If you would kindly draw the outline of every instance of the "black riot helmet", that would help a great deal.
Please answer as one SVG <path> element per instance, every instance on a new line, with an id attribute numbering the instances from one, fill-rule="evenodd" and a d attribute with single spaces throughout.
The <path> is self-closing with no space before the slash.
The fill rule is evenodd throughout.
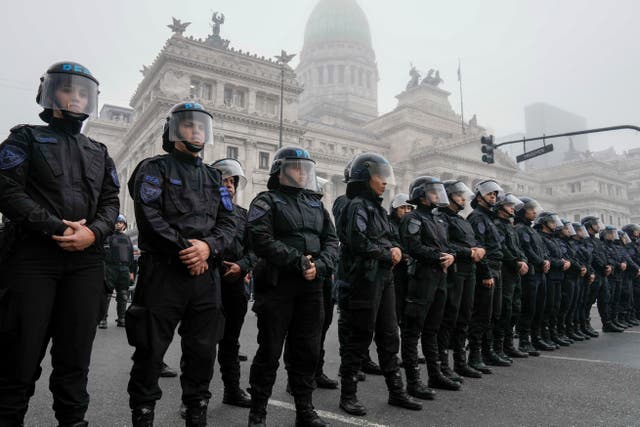
<path id="1" fill-rule="evenodd" d="M 589 237 L 589 235 L 586 229 L 582 224 L 578 222 L 573 222 L 572 225 L 576 233 L 575 237 L 574 238 L 580 239 L 584 239 L 588 237 Z"/>
<path id="2" fill-rule="evenodd" d="M 613 226 L 609 225 L 607 225 L 599 232 L 599 236 L 600 240 L 607 241 L 615 241 L 619 240 L 620 237 L 619 237 L 617 228 Z"/>
<path id="3" fill-rule="evenodd" d="M 189 151 L 196 153 L 200 151 L 208 144 L 213 145 L 213 118 L 211 114 L 205 110 L 201 104 L 193 102 L 175 104 L 169 112 L 164 125 L 162 138 L 163 142 L 163 149 L 167 152 L 173 151 L 175 147 L 175 142 L 182 142 Z M 199 142 L 202 144 L 196 144 L 193 142 Z"/>
<path id="4" fill-rule="evenodd" d="M 345 184 L 349 182 L 351 166 L 355 158 L 354 156 L 353 158 L 349 160 L 349 161 L 345 167 L 344 172 L 344 177 L 343 181 Z"/>
<path id="5" fill-rule="evenodd" d="M 598 232 L 604 229 L 604 225 L 600 219 L 594 216 L 588 216 L 581 219 L 581 223 L 587 230 L 587 231 L 591 230 L 594 234 L 598 234 Z"/>
<path id="6" fill-rule="evenodd" d="M 565 237 L 571 237 L 575 236 L 577 232 L 576 231 L 571 221 L 566 218 L 561 218 L 562 226 L 562 227 L 556 230 L 557 233 L 564 236 Z"/>
<path id="7" fill-rule="evenodd" d="M 519 211 L 524 206 L 524 202 L 513 194 L 511 193 L 506 193 L 499 196 L 496 203 L 496 208 L 501 210 L 505 213 L 511 218 L 515 216 L 515 212 Z M 503 208 L 508 205 L 512 205 L 514 209 L 514 215 L 512 215 Z"/>
<path id="8" fill-rule="evenodd" d="M 623 225 L 622 230 L 626 232 L 630 238 L 634 241 L 637 240 L 640 235 L 640 225 L 636 224 L 628 224 L 624 226 Z"/>
<path id="9" fill-rule="evenodd" d="M 283 186 L 318 192 L 320 191 L 317 181 L 315 162 L 306 150 L 300 147 L 283 147 L 276 152 L 270 170 L 270 177 L 268 181 L 267 186 L 270 190 Z"/>
<path id="10" fill-rule="evenodd" d="M 527 211 L 532 210 L 535 212 L 536 216 L 543 211 L 542 206 L 533 198 L 524 196 L 519 198 L 522 203 L 521 207 L 516 207 L 516 211 L 515 215 L 517 220 L 523 222 L 527 222 L 525 215 Z"/>
<path id="11" fill-rule="evenodd" d="M 349 175 L 348 183 L 361 182 L 367 183 L 372 176 L 378 175 L 386 179 L 388 185 L 395 185 L 395 180 L 392 167 L 386 158 L 376 153 L 364 153 L 357 156 L 352 160 Z"/>
<path id="12" fill-rule="evenodd" d="M 431 207 L 445 207 L 450 203 L 443 183 L 438 178 L 431 176 L 420 176 L 411 182 L 409 189 L 409 203 L 417 205 L 421 205 L 420 199 L 424 197 Z"/>
<path id="13" fill-rule="evenodd" d="M 534 228 L 539 229 L 544 225 L 552 232 L 553 232 L 563 227 L 563 224 L 560 218 L 556 213 L 552 212 L 541 212 L 537 217 L 534 224 Z"/>
<path id="14" fill-rule="evenodd" d="M 36 102 L 45 109 L 46 115 L 50 115 L 52 110 L 60 110 L 65 118 L 69 118 L 77 120 L 83 120 L 96 114 L 98 105 L 99 85 L 98 81 L 87 68 L 77 63 L 69 61 L 63 61 L 51 65 L 41 78 L 36 98 Z"/>

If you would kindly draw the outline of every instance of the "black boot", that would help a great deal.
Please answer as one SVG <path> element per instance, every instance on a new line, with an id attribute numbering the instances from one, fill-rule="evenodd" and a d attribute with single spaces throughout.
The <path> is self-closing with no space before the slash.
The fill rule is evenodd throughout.
<path id="1" fill-rule="evenodd" d="M 358 416 L 362 416 L 366 415 L 367 410 L 358 400 L 356 395 L 357 389 L 357 385 L 358 379 L 354 376 L 350 375 L 341 377 L 341 393 L 339 407 L 349 414 Z"/>
<path id="2" fill-rule="evenodd" d="M 555 327 L 550 327 L 549 330 L 549 337 L 551 341 L 552 342 L 560 346 L 569 346 L 570 342 L 565 340 L 560 336 L 559 336 L 557 331 Z"/>
<path id="3" fill-rule="evenodd" d="M 584 341 L 585 337 L 577 331 L 573 324 L 568 324 L 566 330 L 567 335 L 571 340 L 576 341 Z"/>
<path id="4" fill-rule="evenodd" d="M 420 399 L 427 400 L 431 400 L 435 399 L 436 393 L 435 391 L 429 388 L 421 381 L 419 368 L 417 365 L 412 367 L 405 367 L 405 372 L 407 379 L 407 393 L 411 396 Z"/>
<path id="5" fill-rule="evenodd" d="M 629 313 L 629 321 L 631 321 L 634 326 L 640 326 L 640 321 L 637 317 L 635 313 L 632 311 L 633 312 Z"/>
<path id="6" fill-rule="evenodd" d="M 321 373 L 316 375 L 315 380 L 316 384 L 318 388 L 329 389 L 337 389 L 339 384 L 338 381 L 331 379 L 328 377 L 322 372 Z"/>
<path id="7" fill-rule="evenodd" d="M 159 375 L 161 377 L 176 377 L 178 372 L 169 367 L 166 363 L 162 362 L 162 364 Z"/>
<path id="8" fill-rule="evenodd" d="M 553 351 L 555 350 L 555 346 L 553 346 L 542 339 L 542 337 L 538 335 L 539 336 L 532 336 L 532 345 L 536 350 L 543 351 Z"/>
<path id="9" fill-rule="evenodd" d="M 504 346 L 503 342 L 505 342 L 501 339 L 494 339 L 493 346 L 494 347 L 492 347 L 494 351 L 498 356 L 500 358 L 506 361 L 511 365 L 513 363 L 513 359 L 510 358 L 504 351 Z"/>
<path id="10" fill-rule="evenodd" d="M 436 388 L 440 389 L 458 391 L 461 387 L 461 383 L 452 380 L 443 375 L 440 369 L 440 362 L 435 362 L 427 361 L 427 368 L 429 377 L 428 386 L 431 388 Z"/>
<path id="11" fill-rule="evenodd" d="M 553 348 L 553 350 L 559 349 L 560 345 L 552 341 L 549 329 L 547 327 L 543 327 L 541 331 L 541 338 L 548 346 Z"/>
<path id="12" fill-rule="evenodd" d="M 132 410 L 132 423 L 133 427 L 153 427 L 154 416 L 154 412 L 153 408 L 145 407 L 140 407 Z"/>
<path id="13" fill-rule="evenodd" d="M 266 427 L 266 415 L 267 399 L 258 399 L 253 396 L 251 398 L 251 407 L 249 415 L 248 424 L 249 427 Z"/>
<path id="14" fill-rule="evenodd" d="M 448 360 L 448 354 L 444 362 L 441 358 L 440 367 L 440 371 L 444 376 L 453 381 L 462 384 L 464 381 L 462 377 L 454 371 L 453 371 L 449 365 Z"/>
<path id="15" fill-rule="evenodd" d="M 537 357 L 541 354 L 534 348 L 529 340 L 529 339 L 528 335 L 520 335 L 519 340 L 519 345 L 518 350 L 523 353 L 533 357 Z"/>
<path id="16" fill-rule="evenodd" d="M 567 335 L 566 330 L 564 326 L 558 326 L 557 329 L 557 337 L 565 341 L 569 342 L 569 344 L 573 344 L 574 342 L 574 340 L 573 340 Z"/>
<path id="17" fill-rule="evenodd" d="M 296 421 L 295 423 L 296 427 L 325 427 L 330 425 L 323 420 L 322 420 L 316 412 L 313 407 L 311 394 L 301 396 L 295 396 L 296 416 Z"/>
<path id="18" fill-rule="evenodd" d="M 488 343 L 483 344 L 482 354 L 482 358 L 485 364 L 491 366 L 495 366 L 508 367 L 512 364 L 507 360 L 500 357 L 494 350 L 492 344 Z"/>
<path id="19" fill-rule="evenodd" d="M 590 323 L 590 319 L 587 319 L 585 322 L 585 329 L 588 335 L 589 335 L 593 338 L 595 338 L 599 337 L 599 333 L 593 329 L 593 328 Z"/>
<path id="20" fill-rule="evenodd" d="M 389 374 L 385 375 L 385 379 L 389 393 L 388 403 L 393 406 L 396 406 L 412 410 L 422 410 L 422 404 L 416 401 L 408 395 L 404 389 L 402 378 L 400 371 L 399 370 Z"/>
<path id="21" fill-rule="evenodd" d="M 618 314 L 617 314 L 612 318 L 612 322 L 615 325 L 624 329 L 628 328 L 632 325 L 627 324 L 622 317 Z"/>
<path id="22" fill-rule="evenodd" d="M 362 371 L 367 374 L 374 375 L 381 375 L 383 374 L 381 369 L 378 364 L 377 365 L 374 361 L 367 357 L 362 363 Z"/>
<path id="23" fill-rule="evenodd" d="M 207 427 L 207 416 L 208 400 L 202 400 L 191 406 L 187 406 L 185 422 L 186 427 Z"/>
<path id="24" fill-rule="evenodd" d="M 467 363 L 466 358 L 466 354 L 464 350 L 454 350 L 454 356 L 453 354 L 454 364 L 454 371 L 460 375 L 464 377 L 473 378 L 482 378 L 482 373 L 470 367 Z"/>
<path id="25" fill-rule="evenodd" d="M 251 408 L 251 399 L 249 395 L 237 385 L 229 386 L 230 387 L 225 386 L 224 391 L 222 403 L 226 404 L 246 408 Z"/>
<path id="26" fill-rule="evenodd" d="M 640 326 L 640 321 L 639 321 L 636 319 L 634 319 L 631 313 L 626 313 L 625 316 L 625 321 L 633 327 L 638 326 Z"/>
<path id="27" fill-rule="evenodd" d="M 590 340 L 591 336 L 584 331 L 583 328 L 583 323 L 579 322 L 575 322 L 573 332 L 577 335 L 581 337 L 585 340 Z"/>
<path id="28" fill-rule="evenodd" d="M 610 333 L 608 332 L 620 333 L 624 331 L 624 329 L 617 326 L 612 322 L 608 321 L 609 322 L 605 322 L 602 328 L 602 331 L 605 332 Z"/>
<path id="29" fill-rule="evenodd" d="M 481 348 L 471 348 L 469 352 L 468 361 L 468 366 L 475 370 L 480 372 L 483 374 L 492 374 L 492 370 L 484 363 L 481 352 Z"/>
<path id="30" fill-rule="evenodd" d="M 515 347 L 513 341 L 513 337 L 509 337 L 505 339 L 503 346 L 503 351 L 508 357 L 515 358 L 526 358 L 529 356 L 528 352 L 524 352 Z"/>

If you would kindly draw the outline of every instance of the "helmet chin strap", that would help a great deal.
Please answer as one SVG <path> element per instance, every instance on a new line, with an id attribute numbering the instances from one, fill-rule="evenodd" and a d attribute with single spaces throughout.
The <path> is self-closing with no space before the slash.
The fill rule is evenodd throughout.
<path id="1" fill-rule="evenodd" d="M 484 195 L 481 194 L 481 200 L 483 200 L 485 204 L 486 204 L 488 209 L 493 212 L 494 210 L 495 212 L 496 205 L 491 203 L 486 200 Z"/>
<path id="2" fill-rule="evenodd" d="M 458 209 L 458 211 L 460 211 L 464 210 L 465 206 L 460 204 L 451 198 L 450 200 Z"/>
<path id="3" fill-rule="evenodd" d="M 203 150 L 204 148 L 204 144 L 200 145 L 196 145 L 186 141 L 183 140 L 179 142 L 181 142 L 184 144 L 187 149 L 188 150 L 193 153 L 197 153 Z"/>

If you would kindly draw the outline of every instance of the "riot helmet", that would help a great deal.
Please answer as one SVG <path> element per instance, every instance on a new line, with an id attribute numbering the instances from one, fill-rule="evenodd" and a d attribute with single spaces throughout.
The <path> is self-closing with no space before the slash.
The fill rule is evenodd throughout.
<path id="1" fill-rule="evenodd" d="M 300 147 L 285 147 L 280 149 L 275 153 L 270 172 L 270 177 L 267 185 L 269 189 L 276 189 L 279 185 L 283 186 L 318 192 L 320 191 L 317 181 L 315 162 L 310 157 L 308 152 Z"/>
<path id="2" fill-rule="evenodd" d="M 41 78 L 35 101 L 47 111 L 60 110 L 64 118 L 69 118 L 77 120 L 84 120 L 90 116 L 95 116 L 97 112 L 99 92 L 98 88 L 99 84 L 97 80 L 86 67 L 72 61 L 63 61 L 51 65 Z"/>
<path id="3" fill-rule="evenodd" d="M 466 200 L 471 200 L 474 195 L 472 191 L 461 181 L 455 180 L 449 180 L 443 182 L 445 190 L 449 199 L 450 203 L 453 203 L 458 209 L 460 211 L 464 210 L 465 206 Z"/>
<path id="4" fill-rule="evenodd" d="M 622 230 L 618 230 L 618 234 L 620 242 L 625 246 L 633 242 L 628 234 L 628 233 Z"/>
<path id="5" fill-rule="evenodd" d="M 489 202 L 486 198 L 486 196 L 492 193 L 496 193 L 496 203 L 504 193 L 504 191 L 500 185 L 496 181 L 492 179 L 487 179 L 479 182 L 474 186 L 474 193 L 476 197 L 472 200 L 471 205 L 474 209 L 477 205 L 477 201 L 478 197 L 486 203 L 489 208 L 495 208 L 495 203 Z"/>
<path id="6" fill-rule="evenodd" d="M 572 224 L 569 220 L 565 218 L 561 218 L 562 226 L 562 227 L 558 230 L 561 235 L 565 237 L 572 237 L 576 235 L 576 233 L 575 229 Z"/>
<path id="7" fill-rule="evenodd" d="M 628 224 L 622 227 L 622 228 L 629 236 L 634 241 L 640 237 L 640 225 L 636 224 Z"/>
<path id="8" fill-rule="evenodd" d="M 616 241 L 620 239 L 616 227 L 610 225 L 606 225 L 599 233 L 600 240 L 607 241 Z"/>
<path id="9" fill-rule="evenodd" d="M 213 118 L 211 114 L 203 108 L 201 104 L 193 102 L 187 102 L 174 105 L 169 112 L 163 130 L 163 149 L 168 152 L 174 151 L 176 141 L 183 143 L 188 150 L 193 153 L 199 152 L 207 145 L 213 145 Z"/>
<path id="10" fill-rule="evenodd" d="M 524 196 L 519 198 L 523 204 L 518 208 L 516 208 L 516 218 L 521 221 L 530 221 L 526 217 L 528 211 L 533 213 L 531 220 L 535 220 L 540 213 L 543 212 L 543 207 L 533 198 Z"/>
<path id="11" fill-rule="evenodd" d="M 584 225 L 588 232 L 590 229 L 594 234 L 598 234 L 598 232 L 604 229 L 604 225 L 600 219 L 594 216 L 588 216 L 581 219 L 581 224 Z"/>
<path id="12" fill-rule="evenodd" d="M 524 206 L 524 202 L 511 193 L 506 193 L 499 197 L 496 203 L 496 208 L 501 210 L 507 214 L 509 218 L 513 218 L 515 216 L 515 212 L 520 209 Z M 506 210 L 510 207 L 513 208 L 513 211 Z"/>
<path id="13" fill-rule="evenodd" d="M 236 190 L 242 189 L 246 186 L 247 180 L 243 169 L 241 163 L 237 159 L 231 158 L 226 158 L 215 161 L 211 166 L 220 172 L 223 180 L 233 176 Z"/>
<path id="14" fill-rule="evenodd" d="M 545 226 L 552 232 L 559 229 L 563 226 L 562 222 L 560 218 L 556 213 L 550 212 L 541 212 L 536 219 L 534 223 L 534 227 L 541 229 L 543 225 Z"/>
<path id="15" fill-rule="evenodd" d="M 581 223 L 575 222 L 572 225 L 575 231 L 575 237 L 582 239 L 589 237 L 589 235 L 585 227 Z"/>
<path id="16" fill-rule="evenodd" d="M 443 183 L 438 178 L 430 176 L 420 176 L 410 183 L 409 194 L 409 202 L 416 205 L 422 205 L 420 199 L 423 198 L 428 202 L 430 207 L 445 207 L 450 203 Z"/>
<path id="17" fill-rule="evenodd" d="M 126 218 L 123 214 L 119 214 L 117 217 L 115 223 L 117 227 L 117 224 L 122 223 L 124 224 L 123 230 L 122 231 L 126 230 L 127 226 L 128 226 Z"/>

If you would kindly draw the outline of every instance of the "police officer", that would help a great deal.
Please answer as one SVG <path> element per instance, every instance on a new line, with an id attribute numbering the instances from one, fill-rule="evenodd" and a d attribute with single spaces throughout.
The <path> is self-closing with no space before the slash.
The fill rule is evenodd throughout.
<path id="1" fill-rule="evenodd" d="M 466 200 L 473 198 L 473 192 L 461 181 L 452 180 L 443 182 L 449 201 L 449 206 L 438 208 L 439 216 L 446 224 L 448 245 L 456 251 L 455 269 L 450 268 L 447 275 L 447 301 L 443 318 L 438 334 L 438 344 L 441 365 L 440 369 L 443 374 L 451 379 L 461 382 L 461 378 L 454 375 L 449 366 L 448 348 L 453 348 L 454 372 L 464 377 L 481 378 L 482 374 L 467 365 L 465 344 L 474 303 L 476 264 L 484 258 L 486 251 L 478 245 L 471 224 L 459 214 L 465 209 Z"/>
<path id="2" fill-rule="evenodd" d="M 590 313 L 592 305 L 597 301 L 597 308 L 602 321 L 603 331 L 607 330 L 611 332 L 622 332 L 622 329 L 612 324 L 608 315 L 607 309 L 610 297 L 608 282 L 608 276 L 613 272 L 613 267 L 609 262 L 606 250 L 602 241 L 598 238 L 598 234 L 604 227 L 601 221 L 597 218 L 593 216 L 588 216 L 581 219 L 581 223 L 586 229 L 590 236 L 584 241 L 587 249 L 593 256 L 592 261 L 592 266 L 595 273 L 595 279 L 589 288 L 582 308 L 585 318 L 585 329 L 594 339 L 600 335 L 592 327 L 590 323 Z"/>
<path id="3" fill-rule="evenodd" d="M 629 310 L 632 303 L 632 284 L 633 278 L 637 276 L 639 272 L 639 268 L 635 254 L 632 250 L 632 242 L 628 234 L 623 230 L 618 230 L 619 240 L 616 242 L 618 246 L 618 250 L 627 267 L 621 276 L 621 283 L 620 294 L 617 306 L 617 311 L 618 323 L 622 322 L 630 327 L 638 325 L 629 318 Z"/>
<path id="4" fill-rule="evenodd" d="M 470 202 L 473 210 L 468 216 L 468 220 L 472 225 L 479 244 L 486 249 L 486 257 L 480 262 L 476 275 L 476 290 L 474 306 L 469 335 L 469 344 L 470 350 L 468 364 L 474 369 L 487 374 L 493 373 L 486 365 L 501 366 L 510 366 L 511 362 L 500 357 L 496 352 L 493 345 L 493 326 L 500 318 L 502 299 L 501 270 L 503 255 L 503 251 L 499 233 L 493 221 L 496 202 L 505 193 L 496 181 L 488 179 L 478 182 L 474 189 L 475 198 Z"/>
<path id="5" fill-rule="evenodd" d="M 125 314 L 128 297 L 129 286 L 133 282 L 135 267 L 133 253 L 133 246 L 130 238 L 125 233 L 127 226 L 126 218 L 122 215 L 118 215 L 116 221 L 114 234 L 106 238 L 104 247 L 105 251 L 105 261 L 107 292 L 104 308 L 104 316 L 99 324 L 99 328 L 103 329 L 107 329 L 107 322 L 108 310 L 112 292 L 116 290 L 117 314 L 117 327 L 125 327 Z"/>
<path id="6" fill-rule="evenodd" d="M 239 338 L 247 309 L 248 299 L 244 285 L 245 276 L 251 271 L 257 259 L 249 246 L 247 224 L 247 210 L 234 202 L 233 207 L 235 231 L 232 243 L 225 251 L 222 258 L 223 264 L 221 271 L 221 296 L 225 318 L 224 335 L 219 343 L 218 356 L 224 387 L 223 403 L 243 407 L 250 407 L 250 398 L 239 385 L 240 375 Z M 238 191 L 244 188 L 247 181 L 242 167 L 239 161 L 231 158 L 217 160 L 211 165 L 221 173 L 224 188 L 233 202 Z"/>
<path id="7" fill-rule="evenodd" d="M 499 320 L 494 326 L 494 348 L 500 357 L 506 360 L 513 358 L 523 358 L 528 357 L 528 353 L 516 349 L 513 342 L 513 326 L 517 323 L 521 310 L 521 299 L 522 291 L 520 278 L 528 273 L 528 265 L 526 256 L 522 250 L 513 223 L 515 211 L 522 208 L 523 202 L 511 193 L 506 193 L 496 202 L 496 217 L 494 221 L 502 240 L 503 254 L 503 261 L 501 270 L 502 278 L 502 312 Z"/>
<path id="8" fill-rule="evenodd" d="M 139 279 L 133 301 L 126 314 L 126 329 L 129 342 L 135 349 L 128 388 L 133 426 L 152 426 L 155 404 L 162 394 L 157 382 L 163 357 L 172 340 L 175 328 L 180 323 L 178 331 L 182 338 L 182 354 L 181 369 L 182 401 L 186 406 L 186 426 L 206 426 L 206 411 L 211 394 L 208 389 L 213 372 L 216 345 L 222 334 L 224 320 L 221 302 L 219 264 L 235 233 L 232 199 L 224 187 L 218 171 L 203 163 L 199 154 L 207 144 L 212 144 L 212 116 L 197 103 L 180 103 L 171 108 L 163 130 L 163 149 L 169 153 L 144 160 L 137 166 L 128 184 L 130 194 L 134 201 L 135 212 L 139 233 L 138 243 L 142 252 L 139 262 Z"/>
<path id="9" fill-rule="evenodd" d="M 267 185 L 269 191 L 260 193 L 252 202 L 248 216 L 249 232 L 253 250 L 260 259 L 254 270 L 254 310 L 258 317 L 258 349 L 251 366 L 250 377 L 251 408 L 248 424 L 252 426 L 265 425 L 267 401 L 271 395 L 280 356 L 285 346 L 284 360 L 296 406 L 296 426 L 323 426 L 327 424 L 315 413 L 312 403 L 312 393 L 315 386 L 314 378 L 319 357 L 323 318 L 323 284 L 326 277 L 332 273 L 337 257 L 338 241 L 330 218 L 318 196 L 315 165 L 306 150 L 296 147 L 285 147 L 276 152 Z"/>
<path id="10" fill-rule="evenodd" d="M 408 279 L 407 272 L 409 257 L 405 250 L 403 252 L 403 259 L 393 270 L 394 281 L 396 301 L 396 315 L 400 324 L 402 321 L 406 296 L 406 291 Z M 400 241 L 400 237 L 399 233 L 400 223 L 403 217 L 414 209 L 413 205 L 409 203 L 409 196 L 404 193 L 399 193 L 393 199 L 390 206 L 389 219 L 389 223 L 397 240 Z"/>
<path id="11" fill-rule="evenodd" d="M 629 312 L 628 320 L 629 320 L 634 324 L 640 325 L 640 320 L 638 319 L 640 304 L 640 274 L 633 276 L 633 272 L 629 270 L 628 275 L 631 279 L 631 290 Z M 628 235 L 632 242 L 627 246 L 627 250 L 632 259 L 638 264 L 640 264 L 640 225 L 636 224 L 627 224 L 622 229 Z"/>
<path id="12" fill-rule="evenodd" d="M 565 319 L 566 335 L 574 341 L 579 341 L 588 340 L 592 337 L 582 331 L 582 326 L 583 319 L 581 315 L 582 311 L 576 309 L 583 305 L 585 290 L 595 278 L 591 265 L 591 254 L 587 251 L 582 242 L 588 235 L 586 229 L 579 223 L 571 223 L 575 233 L 570 238 L 566 239 L 566 243 L 575 255 L 576 265 L 581 266 L 579 274 L 575 282 L 575 294 Z"/>
<path id="13" fill-rule="evenodd" d="M 7 288 L 0 302 L 0 425 L 21 426 L 41 370 L 40 366 L 50 339 L 53 370 L 50 377 L 50 389 L 53 395 L 55 416 L 61 426 L 86 426 L 87 422 L 83 420 L 89 403 L 87 380 L 92 345 L 104 302 L 104 255 L 102 247 L 105 238 L 112 233 L 119 210 L 119 184 L 115 166 L 104 145 L 90 139 L 80 132 L 84 120 L 96 112 L 98 101 L 98 81 L 84 66 L 71 62 L 60 62 L 51 66 L 42 77 L 36 101 L 44 110 L 39 114 L 47 126 L 21 125 L 13 128 L 9 136 L 0 146 L 0 212 L 15 230 L 17 238 L 2 274 L 2 285 Z"/>
<path id="14" fill-rule="evenodd" d="M 340 371 L 341 379 L 340 407 L 346 412 L 353 415 L 366 415 L 366 408 L 357 400 L 357 373 L 361 367 L 364 356 L 375 334 L 378 357 L 389 392 L 389 404 L 419 411 L 423 407 L 406 394 L 398 364 L 399 338 L 394 289 L 392 281 L 392 267 L 402 261 L 402 252 L 392 233 L 386 211 L 381 205 L 382 197 L 388 185 L 394 184 L 392 167 L 383 156 L 373 153 L 362 153 L 352 161 L 346 195 L 350 200 L 341 219 L 344 228 L 340 262 L 340 267 L 344 272 L 344 287 L 340 292 L 340 316 L 338 326 L 341 361 Z"/>
<path id="15" fill-rule="evenodd" d="M 609 289 L 610 295 L 606 309 L 607 315 L 613 325 L 623 331 L 629 326 L 623 323 L 619 322 L 617 306 L 620 298 L 620 292 L 622 277 L 627 268 L 627 264 L 618 249 L 616 242 L 619 241 L 619 236 L 615 227 L 609 225 L 599 232 L 600 240 L 604 243 L 604 247 L 606 251 L 609 263 L 613 268 L 611 273 L 608 277 Z"/>
<path id="16" fill-rule="evenodd" d="M 519 197 L 523 204 L 516 212 L 516 229 L 521 246 L 528 263 L 528 273 L 522 277 L 522 299 L 520 320 L 516 326 L 519 337 L 519 350 L 533 356 L 540 356 L 539 352 L 533 345 L 532 341 L 538 343 L 538 323 L 541 319 L 544 306 L 545 295 L 544 290 L 545 274 L 550 268 L 546 247 L 540 236 L 532 227 L 537 215 L 542 211 L 542 207 L 535 199 L 528 197 Z M 544 345 L 545 349 L 551 350 L 551 347 Z"/>
<path id="17" fill-rule="evenodd" d="M 455 252 L 449 247 L 444 220 L 440 218 L 435 208 L 448 206 L 449 202 L 444 186 L 439 179 L 429 176 L 420 176 L 411 183 L 409 191 L 411 203 L 417 206 L 416 211 L 407 214 L 401 222 L 400 235 L 403 246 L 411 258 L 411 265 L 408 272 L 409 280 L 407 285 L 406 304 L 401 330 L 401 344 L 403 365 L 407 376 L 407 390 L 410 395 L 423 399 L 434 399 L 434 392 L 421 383 L 417 357 L 417 343 L 420 338 L 427 366 L 429 379 L 428 387 L 459 391 L 461 387 L 461 380 L 455 381 L 443 375 L 440 369 L 440 364 L 437 338 L 447 299 L 447 274 L 455 260 Z"/>
<path id="18" fill-rule="evenodd" d="M 578 256 L 573 238 L 576 234 L 575 230 L 571 222 L 565 218 L 561 218 L 562 226 L 556 233 L 556 239 L 561 249 L 563 258 L 569 261 L 571 265 L 565 272 L 563 281 L 561 287 L 561 296 L 558 314 L 556 322 L 556 327 L 559 338 L 572 343 L 576 341 L 583 341 L 582 338 L 572 333 L 571 322 L 569 318 L 571 308 L 577 295 L 578 282 L 587 272 L 587 268 L 583 265 Z"/>

